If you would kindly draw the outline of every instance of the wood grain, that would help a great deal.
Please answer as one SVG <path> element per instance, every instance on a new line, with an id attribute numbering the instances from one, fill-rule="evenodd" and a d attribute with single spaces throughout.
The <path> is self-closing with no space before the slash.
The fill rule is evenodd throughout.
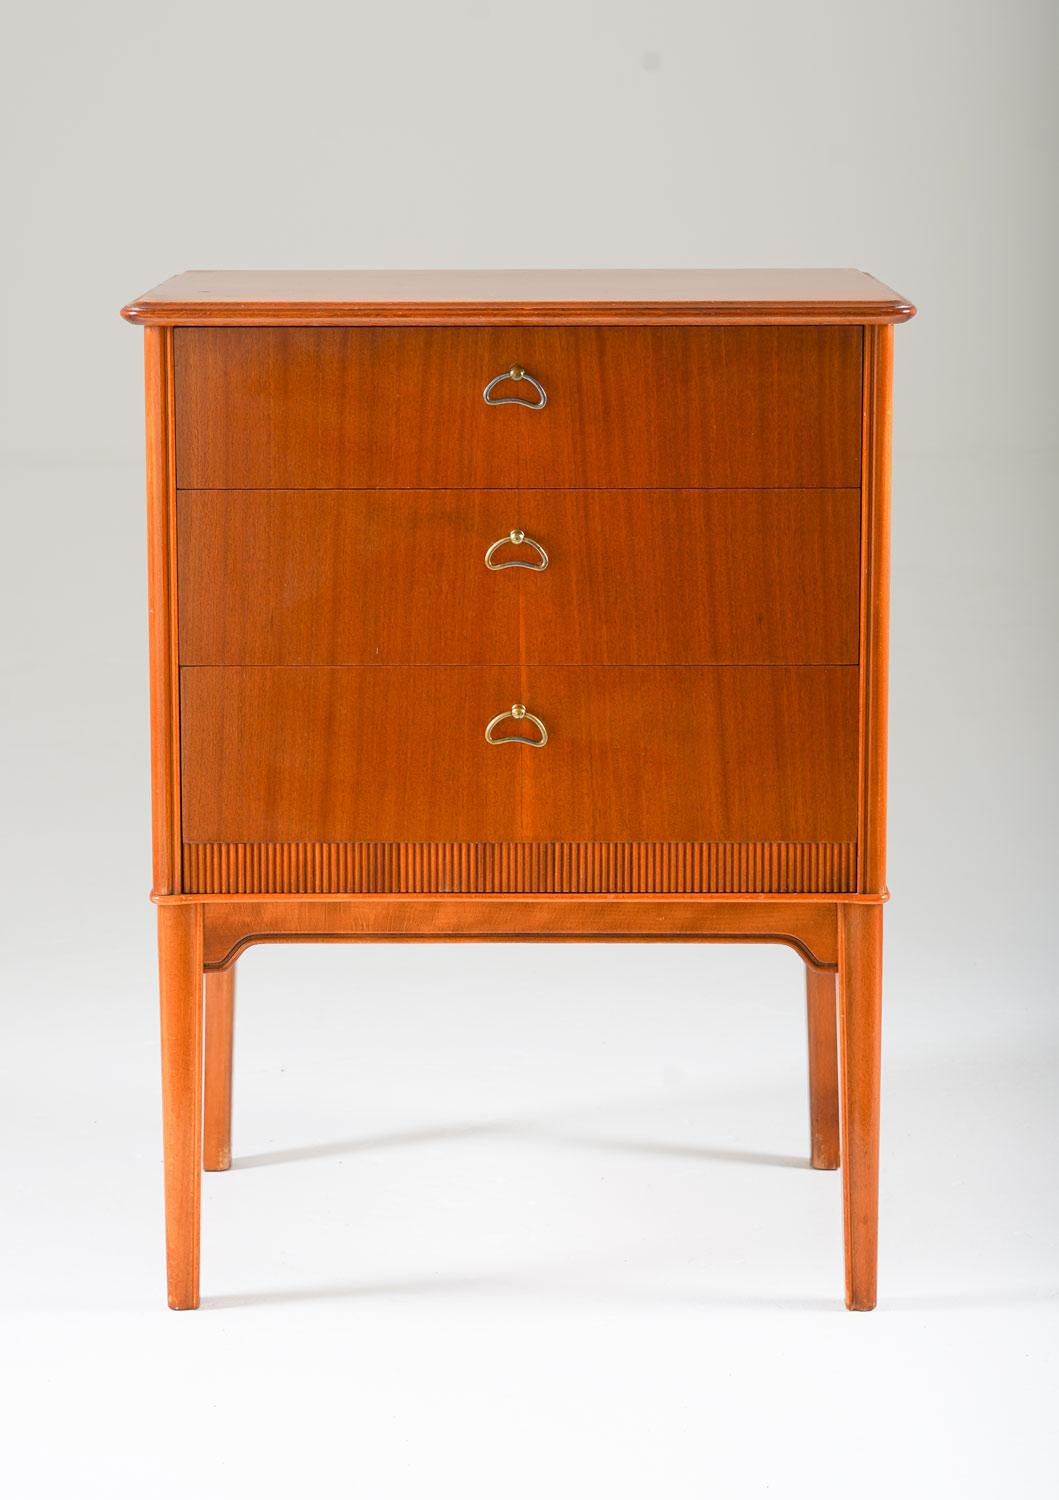
<path id="1" fill-rule="evenodd" d="M 647 665 L 856 663 L 859 645 L 860 494 L 858 490 L 619 490 L 335 490 L 181 491 L 178 497 L 180 657 L 184 665 L 555 664 Z M 484 566 L 486 548 L 518 527 L 545 548 L 550 563 L 543 573 L 512 567 L 493 572 Z M 538 560 L 525 543 L 501 549 L 497 562 Z"/>
<path id="2" fill-rule="evenodd" d="M 844 667 L 721 667 L 717 668 L 526 668 L 521 699 L 547 724 L 551 738 L 544 750 L 522 752 L 522 834 L 529 839 L 703 839 L 729 841 L 850 841 L 855 837 L 856 669 Z"/>
<path id="3" fill-rule="evenodd" d="M 210 843 L 184 845 L 184 892 L 198 894 L 513 893 L 708 893 L 713 894 L 848 893 L 856 890 L 856 846 L 852 843 L 529 842 L 435 843 Z"/>
<path id="4" fill-rule="evenodd" d="M 864 466 L 862 504 L 861 627 L 860 657 L 862 664 L 860 727 L 860 798 L 861 892 L 876 895 L 886 891 L 886 823 L 889 651 L 891 433 L 893 329 L 871 329 L 866 337 L 864 417 Z"/>
<path id="5" fill-rule="evenodd" d="M 168 894 L 180 889 L 179 761 L 176 578 L 176 523 L 172 356 L 172 331 L 150 328 L 145 331 L 144 363 L 145 369 L 148 599 L 153 877 L 153 893 Z"/>
<path id="6" fill-rule="evenodd" d="M 180 488 L 547 487 L 849 487 L 861 484 L 862 328 L 584 328 L 464 329 L 184 328 L 175 330 L 177 471 Z M 542 383 L 550 397 L 544 410 L 484 404 L 484 385 L 517 362 Z"/>
<path id="7" fill-rule="evenodd" d="M 231 1128 L 234 1031 L 235 965 L 226 970 L 205 973 L 204 1094 L 203 1166 L 205 1171 L 225 1171 L 231 1167 Z"/>
<path id="8" fill-rule="evenodd" d="M 520 838 L 520 767 L 515 746 L 489 746 L 483 737 L 486 723 L 518 698 L 518 672 L 508 668 L 394 668 L 323 669 L 185 668 L 182 673 L 184 837 L 189 842 L 344 841 L 362 839 L 463 840 Z"/>
<path id="9" fill-rule="evenodd" d="M 166 1238 L 169 1306 L 175 1309 L 193 1309 L 199 1304 L 199 1262 L 202 1126 L 203 1012 L 203 919 L 201 906 L 160 904 L 157 912 L 160 983 Z"/>
<path id="10" fill-rule="evenodd" d="M 850 1310 L 869 1310 L 876 1306 L 881 1039 L 882 905 L 855 904 L 843 907 L 839 915 L 839 965 L 838 976 L 841 1044 L 841 1096 L 843 1187 L 845 1227 L 846 1305 Z"/>
<path id="11" fill-rule="evenodd" d="M 397 841 L 619 840 L 850 842 L 856 835 L 857 672 L 855 668 L 430 668 L 184 668 L 182 672 L 183 821 L 187 843 L 251 843 Z M 543 749 L 485 743 L 485 725 L 514 702 L 523 702 L 548 726 L 550 741 Z"/>
<path id="12" fill-rule="evenodd" d="M 837 904 L 826 900 L 774 901 L 766 899 L 735 902 L 706 898 L 579 897 L 570 895 L 532 898 L 386 897 L 353 899 L 229 900 L 201 904 L 205 923 L 205 962 L 209 968 L 221 968 L 233 962 L 246 947 L 258 942 L 341 941 L 669 942 L 676 941 L 778 942 L 794 948 L 805 962 L 833 969 L 838 959 Z"/>
<path id="13" fill-rule="evenodd" d="M 840 1143 L 836 983 L 835 974 L 806 966 L 810 1112 L 811 1164 L 816 1169 L 834 1170 L 840 1165 Z"/>
<path id="14" fill-rule="evenodd" d="M 138 323 L 199 324 L 294 324 L 435 323 L 495 324 L 527 322 L 589 323 L 698 322 L 812 323 L 902 321 L 915 313 L 908 301 L 864 272 L 846 269 L 743 270 L 339 270 L 335 271 L 201 270 L 184 272 L 146 293 L 123 309 L 123 317 Z"/>

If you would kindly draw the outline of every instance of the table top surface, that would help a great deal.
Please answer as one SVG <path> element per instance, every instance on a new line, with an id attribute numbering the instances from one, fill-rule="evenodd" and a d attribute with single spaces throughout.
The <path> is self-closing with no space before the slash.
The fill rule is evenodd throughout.
<path id="1" fill-rule="evenodd" d="M 914 316 L 915 308 L 899 294 L 859 269 L 802 269 L 420 270 L 190 270 L 173 277 L 128 303 L 121 314 L 131 322 L 150 325 L 417 324 L 590 323 L 897 323 Z"/>

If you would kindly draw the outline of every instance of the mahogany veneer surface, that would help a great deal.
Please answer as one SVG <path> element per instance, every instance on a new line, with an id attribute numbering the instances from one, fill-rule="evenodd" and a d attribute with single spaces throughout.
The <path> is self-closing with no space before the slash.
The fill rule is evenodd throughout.
<path id="1" fill-rule="evenodd" d="M 862 329 L 802 326 L 737 328 L 361 328 L 180 328 L 174 333 L 176 476 L 180 488 L 541 487 L 851 487 L 861 483 Z M 482 395 L 487 382 L 518 363 L 548 392 L 542 411 L 516 405 L 487 406 Z"/>
<path id="2" fill-rule="evenodd" d="M 508 840 L 853 840 L 857 825 L 857 671 L 851 667 L 610 668 L 550 667 L 200 668 L 181 672 L 183 825 L 185 841 Z M 550 741 L 541 749 L 485 742 L 485 725 L 514 702 L 522 702 L 546 724 Z"/>
<path id="3" fill-rule="evenodd" d="M 195 270 L 173 277 L 130 303 L 122 312 L 130 321 L 148 324 L 275 324 L 439 323 L 597 322 L 610 325 L 626 322 L 842 322 L 862 324 L 902 322 L 915 312 L 908 300 L 866 273 L 853 269 L 800 268 L 790 269 L 456 270 Z"/>
<path id="4" fill-rule="evenodd" d="M 860 490 L 623 490 L 370 490 L 182 491 L 178 500 L 180 658 L 185 665 L 532 664 L 647 665 L 856 663 L 858 653 Z M 544 547 L 550 561 L 542 572 L 516 567 L 487 571 L 485 550 L 517 528 Z M 524 542 L 500 548 L 495 561 L 541 561 Z"/>

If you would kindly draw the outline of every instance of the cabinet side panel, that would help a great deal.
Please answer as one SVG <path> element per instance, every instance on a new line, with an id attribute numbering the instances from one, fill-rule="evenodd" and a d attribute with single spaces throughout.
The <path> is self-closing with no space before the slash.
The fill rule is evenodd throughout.
<path id="1" fill-rule="evenodd" d="M 860 768 L 859 863 L 859 892 L 866 894 L 882 894 L 886 883 L 886 822 L 890 553 L 890 519 L 893 328 L 889 326 L 865 328 L 864 361 L 864 414 L 862 496 Z"/>
<path id="2" fill-rule="evenodd" d="M 180 867 L 178 681 L 176 653 L 175 517 L 172 329 L 148 326 L 145 332 L 146 460 L 148 552 L 148 585 L 153 865 L 153 894 L 170 895 L 180 890 Z"/>

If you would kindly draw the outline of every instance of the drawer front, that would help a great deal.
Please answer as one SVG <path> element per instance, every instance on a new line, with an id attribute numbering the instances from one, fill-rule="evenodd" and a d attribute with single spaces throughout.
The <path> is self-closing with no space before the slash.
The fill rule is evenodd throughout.
<path id="1" fill-rule="evenodd" d="M 182 823 L 184 841 L 474 840 L 519 838 L 520 816 L 518 778 L 484 739 L 484 723 L 512 696 L 512 669 L 405 668 L 272 669 L 202 667 L 181 670 Z"/>
<path id="2" fill-rule="evenodd" d="M 862 392 L 860 328 L 798 326 L 722 328 L 572 328 L 470 329 L 182 328 L 174 332 L 177 481 L 182 488 L 329 488 L 407 486 L 691 487 L 852 486 L 859 484 Z M 547 406 L 486 405 L 482 393 L 490 379 L 518 364 L 542 384 Z M 506 382 L 493 395 L 537 399 L 527 382 Z"/>
<path id="3" fill-rule="evenodd" d="M 500 844 L 520 840 L 573 845 L 596 842 L 851 844 L 857 833 L 857 669 L 848 667 L 756 668 L 226 668 L 200 667 L 181 671 L 184 845 L 332 846 L 378 841 Z M 486 743 L 486 725 L 515 701 L 521 701 L 547 728 L 548 744 Z M 536 726 L 507 719 L 493 734 L 538 734 Z"/>
<path id="4" fill-rule="evenodd" d="M 846 841 L 855 839 L 857 820 L 858 669 L 848 667 L 603 668 L 559 668 L 526 669 L 524 703 L 549 728 L 549 742 L 540 752 L 502 747 L 522 757 L 522 828 L 526 838 L 599 840 Z"/>
<path id="5" fill-rule="evenodd" d="M 183 491 L 178 499 L 180 657 L 185 665 L 515 664 L 688 665 L 719 663 L 855 663 L 858 649 L 860 495 L 857 490 L 618 490 L 567 491 L 339 490 Z M 516 528 L 530 540 L 498 547 L 487 569 L 486 551 Z"/>

